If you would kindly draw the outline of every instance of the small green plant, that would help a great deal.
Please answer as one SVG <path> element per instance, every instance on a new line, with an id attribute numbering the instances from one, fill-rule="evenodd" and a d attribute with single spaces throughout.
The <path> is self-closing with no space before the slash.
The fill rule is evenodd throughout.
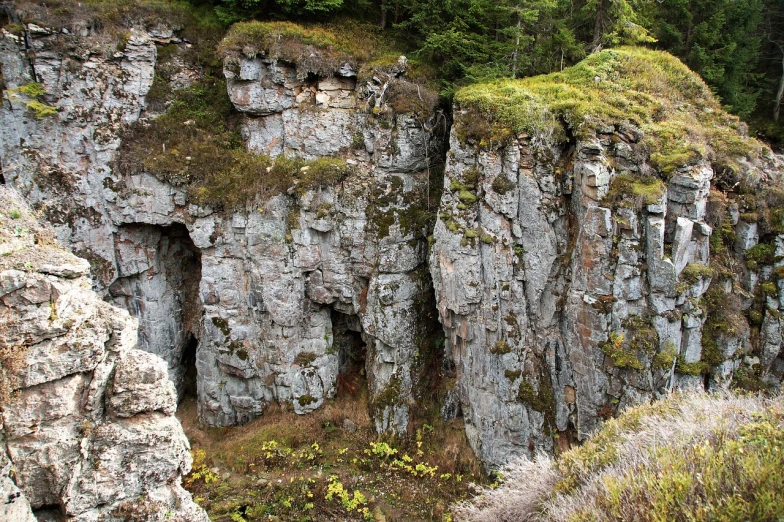
<path id="1" fill-rule="evenodd" d="M 624 333 L 612 332 L 609 337 L 609 341 L 601 345 L 602 352 L 612 360 L 613 365 L 619 368 L 637 370 L 642 370 L 644 366 L 632 349 L 625 347 L 624 337 Z"/>
<path id="2" fill-rule="evenodd" d="M 690 285 L 696 284 L 701 279 L 710 279 L 715 277 L 715 270 L 709 266 L 693 263 L 689 263 L 682 271 L 680 275 L 681 280 Z"/>
<path id="3" fill-rule="evenodd" d="M 329 501 L 335 498 L 340 501 L 345 510 L 349 512 L 357 512 L 362 515 L 365 520 L 373 520 L 372 512 L 365 506 L 368 502 L 367 498 L 360 490 L 354 490 L 353 494 L 348 491 L 340 481 L 337 475 L 330 475 L 327 487 L 327 492 L 324 498 Z"/>
<path id="4" fill-rule="evenodd" d="M 503 355 L 512 352 L 512 347 L 504 340 L 498 340 L 494 345 L 490 347 L 489 352 L 495 355 Z"/>
<path id="5" fill-rule="evenodd" d="M 11 218 L 14 219 L 18 219 L 21 217 L 21 213 L 17 210 L 13 209 L 15 210 L 11 210 L 10 215 Z"/>
<path id="6" fill-rule="evenodd" d="M 504 195 L 513 190 L 517 187 L 516 183 L 510 180 L 504 175 L 498 175 L 493 181 L 491 185 L 492 189 L 497 193 L 501 195 Z"/>
<path id="7" fill-rule="evenodd" d="M 43 103 L 39 99 L 47 93 L 45 89 L 40 83 L 32 82 L 31 83 L 4 91 L 4 94 L 10 102 L 23 103 L 28 110 L 32 111 L 37 119 L 42 119 L 57 113 L 57 108 L 53 106 Z"/>
<path id="8" fill-rule="evenodd" d="M 458 198 L 463 204 L 470 205 L 477 201 L 477 196 L 471 192 L 465 189 L 461 189 L 458 194 Z"/>
<path id="9" fill-rule="evenodd" d="M 480 237 L 480 241 L 484 244 L 488 244 L 491 245 L 495 243 L 496 242 L 496 238 L 492 235 L 487 233 L 482 233 Z"/>
<path id="10" fill-rule="evenodd" d="M 371 455 L 384 459 L 388 458 L 398 453 L 398 450 L 385 442 L 370 442 L 370 449 L 365 451 L 366 454 Z"/>
<path id="11" fill-rule="evenodd" d="M 206 452 L 203 450 L 197 450 L 192 453 L 193 459 L 193 470 L 190 475 L 186 478 L 185 482 L 186 486 L 194 483 L 200 481 L 207 485 L 218 481 L 219 476 L 206 466 Z"/>

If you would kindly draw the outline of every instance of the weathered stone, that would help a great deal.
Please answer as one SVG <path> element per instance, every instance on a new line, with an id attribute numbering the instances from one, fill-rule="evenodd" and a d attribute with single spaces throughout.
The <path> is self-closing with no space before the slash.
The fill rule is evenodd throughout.
<path id="1" fill-rule="evenodd" d="M 750 223 L 740 220 L 735 228 L 736 232 L 736 240 L 734 246 L 736 252 L 742 253 L 757 244 L 759 240 L 758 227 L 757 222 Z"/>
<path id="2" fill-rule="evenodd" d="M 123 502 L 151 494 L 172 499 L 152 506 L 150 512 L 162 518 L 168 513 L 185 521 L 206 522 L 206 514 L 180 486 L 180 479 L 190 468 L 189 444 L 175 416 L 176 393 L 167 373 L 166 363 L 157 356 L 135 349 L 137 322 L 128 313 L 104 302 L 90 289 L 89 281 L 75 270 L 45 270 L 23 272 L 3 271 L 1 280 L 7 292 L 0 302 L 0 317 L 13 319 L 9 328 L 0 328 L 0 346 L 15 346 L 20 361 L 4 368 L 2 386 L 16 393 L 4 397 L 0 419 L 0 490 L 4 495 L 0 518 L 11 521 L 35 520 L 30 509 L 53 506 L 75 520 L 102 520 Z M 29 220 L 30 211 L 12 190 L 0 186 L 0 207 L 12 205 L 22 213 L 21 221 Z M 31 245 L 24 251 L 29 264 L 47 266 L 47 246 Z M 8 223 L 0 227 L 3 242 L 9 236 Z M 75 257 L 71 266 L 82 267 L 86 262 Z M 20 332 L 25 338 L 23 343 L 16 342 Z M 117 420 L 113 415 L 128 417 Z"/>
<path id="3" fill-rule="evenodd" d="M 761 346 L 760 353 L 760 363 L 765 370 L 769 369 L 781 351 L 783 342 L 781 320 L 769 312 L 765 314 L 760 331 L 760 342 Z"/>
<path id="4" fill-rule="evenodd" d="M 177 402 L 177 394 L 173 384 L 169 379 L 166 365 L 161 358 L 146 352 L 135 350 L 132 356 L 126 357 L 117 364 L 108 396 L 108 412 L 119 417 L 130 417 L 139 413 L 159 411 L 172 416 L 176 410 Z"/>

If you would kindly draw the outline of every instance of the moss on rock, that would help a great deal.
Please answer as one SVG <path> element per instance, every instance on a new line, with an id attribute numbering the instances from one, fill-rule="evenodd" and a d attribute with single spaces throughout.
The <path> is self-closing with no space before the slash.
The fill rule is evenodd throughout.
<path id="1" fill-rule="evenodd" d="M 456 103 L 468 113 L 456 119 L 458 138 L 491 140 L 493 136 L 510 136 L 521 133 L 536 134 L 557 141 L 566 141 L 570 133 L 580 138 L 591 138 L 597 129 L 629 124 L 641 130 L 652 153 L 650 159 L 660 172 L 668 175 L 678 167 L 703 159 L 737 171 L 741 158 L 761 156 L 767 150 L 762 144 L 746 135 L 744 126 L 737 118 L 726 113 L 708 87 L 697 75 L 676 58 L 666 53 L 633 47 L 622 47 L 593 54 L 578 64 L 561 72 L 519 80 L 505 80 L 468 86 L 458 91 L 455 97 Z"/>

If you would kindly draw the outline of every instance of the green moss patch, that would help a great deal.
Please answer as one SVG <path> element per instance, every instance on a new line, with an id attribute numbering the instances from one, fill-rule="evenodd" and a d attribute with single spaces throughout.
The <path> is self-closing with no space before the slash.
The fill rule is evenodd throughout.
<path id="1" fill-rule="evenodd" d="M 747 265 L 752 265 L 748 268 L 755 268 L 761 265 L 766 265 L 773 264 L 774 260 L 775 247 L 773 245 L 765 243 L 759 243 L 745 251 L 745 257 L 747 261 Z"/>
<path id="2" fill-rule="evenodd" d="M 706 84 L 682 63 L 667 53 L 632 47 L 622 47 L 593 54 L 580 63 L 561 72 L 519 80 L 506 80 L 468 86 L 458 91 L 454 100 L 469 113 L 456 120 L 458 138 L 468 139 L 472 136 L 487 140 L 494 136 L 513 135 L 522 132 L 552 137 L 554 141 L 566 141 L 569 132 L 580 138 L 591 138 L 597 129 L 627 123 L 642 130 L 652 154 L 650 159 L 661 172 L 667 174 L 677 168 L 703 158 L 726 167 L 738 169 L 737 160 L 743 157 L 757 157 L 766 149 L 759 142 L 746 136 L 745 128 L 737 118 L 724 112 Z"/>
<path id="3" fill-rule="evenodd" d="M 613 365 L 618 368 L 642 371 L 645 367 L 642 356 L 652 356 L 656 349 L 659 339 L 657 332 L 650 324 L 637 316 L 631 316 L 624 321 L 623 326 L 626 333 L 620 332 L 611 332 L 608 341 L 600 346 L 601 351 L 611 359 Z"/>
<path id="4" fill-rule="evenodd" d="M 3 95 L 8 101 L 12 102 L 23 103 L 28 110 L 38 119 L 42 119 L 48 116 L 56 115 L 58 109 L 39 100 L 47 93 L 45 89 L 40 83 L 32 82 L 15 88 L 3 90 Z"/>
<path id="5" fill-rule="evenodd" d="M 712 279 L 715 275 L 715 270 L 711 267 L 699 264 L 690 263 L 683 269 L 680 275 L 681 280 L 688 284 L 692 285 L 703 279 Z"/>
<path id="6" fill-rule="evenodd" d="M 611 180 L 608 192 L 603 199 L 603 202 L 615 208 L 619 208 L 623 207 L 640 209 L 645 205 L 653 205 L 659 203 L 662 199 L 666 192 L 666 184 L 660 179 L 650 176 L 638 176 L 625 172 L 617 175 Z"/>

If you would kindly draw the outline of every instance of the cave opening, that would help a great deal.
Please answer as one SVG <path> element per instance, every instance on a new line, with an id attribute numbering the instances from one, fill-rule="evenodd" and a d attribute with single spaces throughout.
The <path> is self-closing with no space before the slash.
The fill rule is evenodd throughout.
<path id="1" fill-rule="evenodd" d="M 201 280 L 201 253 L 195 246 L 185 225 L 178 222 L 165 226 L 134 223 L 120 226 L 114 237 L 118 276 L 109 287 L 109 297 L 114 304 L 126 309 L 139 320 L 138 348 L 158 355 L 167 362 L 170 377 L 177 389 L 179 401 L 188 396 L 196 397 L 196 353 L 199 341 L 202 310 L 199 288 Z"/>
<path id="2" fill-rule="evenodd" d="M 333 335 L 333 348 L 338 355 L 337 397 L 354 396 L 367 389 L 367 379 L 365 366 L 367 354 L 367 347 L 362 337 L 362 329 L 359 317 L 342 313 L 332 309 L 331 316 Z"/>

